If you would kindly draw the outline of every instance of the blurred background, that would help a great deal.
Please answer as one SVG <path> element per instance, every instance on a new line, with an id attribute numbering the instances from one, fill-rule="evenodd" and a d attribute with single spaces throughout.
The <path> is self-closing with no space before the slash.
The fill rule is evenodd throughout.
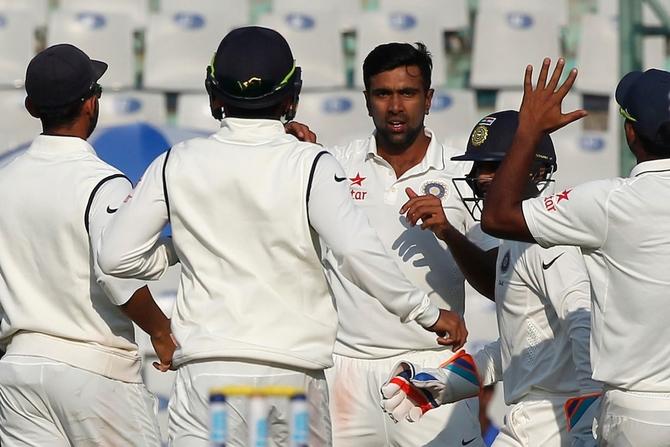
<path id="1" fill-rule="evenodd" d="M 222 37 L 232 28 L 250 23 L 275 28 L 286 37 L 303 72 L 303 90 L 296 119 L 308 124 L 326 147 L 368 135 L 373 127 L 365 109 L 360 68 L 364 58 L 377 44 L 393 41 L 424 42 L 432 53 L 434 66 L 432 83 L 436 91 L 427 124 L 455 152 L 463 152 L 472 126 L 484 115 L 495 110 L 519 109 L 524 68 L 528 63 L 538 66 L 544 57 L 565 57 L 568 67 L 579 67 L 579 78 L 564 104 L 564 109 L 586 108 L 590 116 L 552 135 L 559 157 L 556 189 L 588 180 L 626 174 L 633 163 L 626 147 L 621 146 L 621 122 L 612 93 L 621 74 L 634 69 L 667 68 L 670 0 L 274 0 L 0 0 L 0 102 L 4 116 L 0 122 L 0 157 L 16 152 L 41 131 L 39 123 L 24 110 L 23 80 L 27 64 L 36 52 L 52 44 L 67 42 L 78 46 L 92 57 L 105 61 L 111 66 L 101 81 L 103 88 L 99 126 L 91 141 L 103 158 L 129 173 L 134 182 L 153 158 L 174 143 L 194 135 L 213 133 L 219 124 L 211 117 L 204 85 L 205 71 Z M 494 305 L 470 291 L 466 316 L 471 334 L 470 351 L 497 337 Z M 178 268 L 150 287 L 168 314 L 175 295 Z M 154 373 L 147 361 L 146 382 L 159 395 L 163 421 L 172 375 Z M 504 408 L 501 388 L 491 402 L 492 421 L 500 425 Z M 151 358 L 150 345 L 142 341 L 143 351 Z"/>

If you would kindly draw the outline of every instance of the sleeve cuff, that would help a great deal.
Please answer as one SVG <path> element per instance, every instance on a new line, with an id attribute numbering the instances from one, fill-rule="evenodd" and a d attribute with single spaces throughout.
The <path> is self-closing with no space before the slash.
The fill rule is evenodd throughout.
<path id="1" fill-rule="evenodd" d="M 413 312 L 416 315 L 413 319 L 419 324 L 423 327 L 427 329 L 436 324 L 440 316 L 440 309 L 434 304 L 430 300 L 427 295 L 424 295 L 424 298 L 420 306 Z"/>

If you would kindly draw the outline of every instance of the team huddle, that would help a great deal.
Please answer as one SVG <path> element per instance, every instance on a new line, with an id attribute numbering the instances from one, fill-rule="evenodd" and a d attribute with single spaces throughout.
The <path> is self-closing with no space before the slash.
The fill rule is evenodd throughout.
<path id="1" fill-rule="evenodd" d="M 423 44 L 387 43 L 373 49 L 362 64 L 366 104 L 375 132 L 341 147 L 322 147 L 308 125 L 294 121 L 303 80 L 286 39 L 273 30 L 254 26 L 235 29 L 224 37 L 205 73 L 212 117 L 221 121 L 221 129 L 211 136 L 181 142 L 154 160 L 134 188 L 124 174 L 99 159 L 87 139 L 96 127 L 106 65 L 67 43 L 46 48 L 29 63 L 26 74 L 26 111 L 42 121 L 43 131 L 26 151 L 0 163 L 0 350 L 0 446 L 160 446 L 154 398 L 143 385 L 132 322 L 150 335 L 160 371 L 177 370 L 168 408 L 169 446 L 211 446 L 209 393 L 211 389 L 229 386 L 288 387 L 304 390 L 309 417 L 308 446 L 485 446 L 480 427 L 477 397 L 484 386 L 502 381 L 508 412 L 494 446 L 670 446 L 670 348 L 664 336 L 670 331 L 660 317 L 669 285 L 670 235 L 663 230 L 670 208 L 663 194 L 670 191 L 670 73 L 658 70 L 628 73 L 616 88 L 628 145 L 639 162 L 629 177 L 596 181 L 554 192 L 552 177 L 560 164 L 560 148 L 555 149 L 549 134 L 587 115 L 583 110 L 562 114 L 561 104 L 578 75 L 573 68 L 562 83 L 564 61 L 545 60 L 534 83 L 530 65 L 525 74 L 521 110 L 495 112 L 474 123 L 467 146 L 457 155 L 423 124 L 432 100 L 430 54 Z M 466 352 L 465 281 L 496 304 L 499 339 L 476 352 Z M 170 320 L 160 311 L 144 281 L 156 279 L 178 262 L 182 271 L 176 300 Z M 289 400 L 269 399 L 267 445 L 292 446 Z M 227 398 L 227 446 L 246 446 L 250 399 Z M 172 237 L 161 236 L 168 223 Z"/>

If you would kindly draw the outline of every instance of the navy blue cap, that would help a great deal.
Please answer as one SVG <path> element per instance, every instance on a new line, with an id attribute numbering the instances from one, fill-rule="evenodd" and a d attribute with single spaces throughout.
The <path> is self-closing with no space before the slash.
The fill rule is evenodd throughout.
<path id="1" fill-rule="evenodd" d="M 217 93 L 230 104 L 245 108 L 261 108 L 271 106 L 280 102 L 289 88 L 293 86 L 293 82 L 300 69 L 296 67 L 294 57 L 287 41 L 277 31 L 267 28 L 255 26 L 248 26 L 232 30 L 221 41 L 210 67 L 210 76 Z"/>
<path id="2" fill-rule="evenodd" d="M 616 89 L 615 98 L 622 110 L 622 115 L 633 122 L 635 130 L 643 136 L 651 140 L 655 140 L 660 126 L 665 122 L 670 121 L 670 73 L 663 70 L 651 69 L 644 72 L 638 71 L 628 73 L 621 79 Z"/>
<path id="3" fill-rule="evenodd" d="M 512 144 L 518 125 L 518 112 L 513 110 L 507 110 L 488 115 L 480 120 L 471 132 L 466 151 L 463 155 L 452 157 L 451 160 L 478 161 L 482 162 L 491 161 L 502 161 Z M 536 149 L 536 162 L 552 165 L 556 171 L 556 156 L 553 144 L 549 135 L 545 133 Z"/>
<path id="4" fill-rule="evenodd" d="M 69 44 L 59 44 L 47 48 L 36 55 L 30 62 L 26 71 L 25 89 L 28 97 L 37 108 L 52 108 L 69 105 L 93 92 L 93 87 L 107 69 L 107 64 L 101 61 L 91 60 L 81 49 Z"/>

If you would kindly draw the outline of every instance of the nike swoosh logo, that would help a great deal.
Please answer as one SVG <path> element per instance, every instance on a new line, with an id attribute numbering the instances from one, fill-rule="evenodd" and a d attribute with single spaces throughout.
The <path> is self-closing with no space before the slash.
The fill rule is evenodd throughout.
<path id="1" fill-rule="evenodd" d="M 561 257 L 565 252 L 563 252 L 561 253 L 548 263 L 542 263 L 542 268 L 545 270 L 549 269 L 557 259 Z"/>
<path id="2" fill-rule="evenodd" d="M 106 210 L 106 211 L 108 214 L 112 214 L 116 212 L 119 209 L 117 208 L 113 209 L 108 206 Z"/>
<path id="3" fill-rule="evenodd" d="M 346 177 L 340 178 L 342 177 L 338 177 L 335 173 L 334 175 L 334 180 L 337 182 L 341 182 L 346 180 Z"/>
<path id="4" fill-rule="evenodd" d="M 477 439 L 476 437 L 468 441 L 466 441 L 463 439 L 462 438 L 461 445 L 465 446 L 468 445 Z"/>

